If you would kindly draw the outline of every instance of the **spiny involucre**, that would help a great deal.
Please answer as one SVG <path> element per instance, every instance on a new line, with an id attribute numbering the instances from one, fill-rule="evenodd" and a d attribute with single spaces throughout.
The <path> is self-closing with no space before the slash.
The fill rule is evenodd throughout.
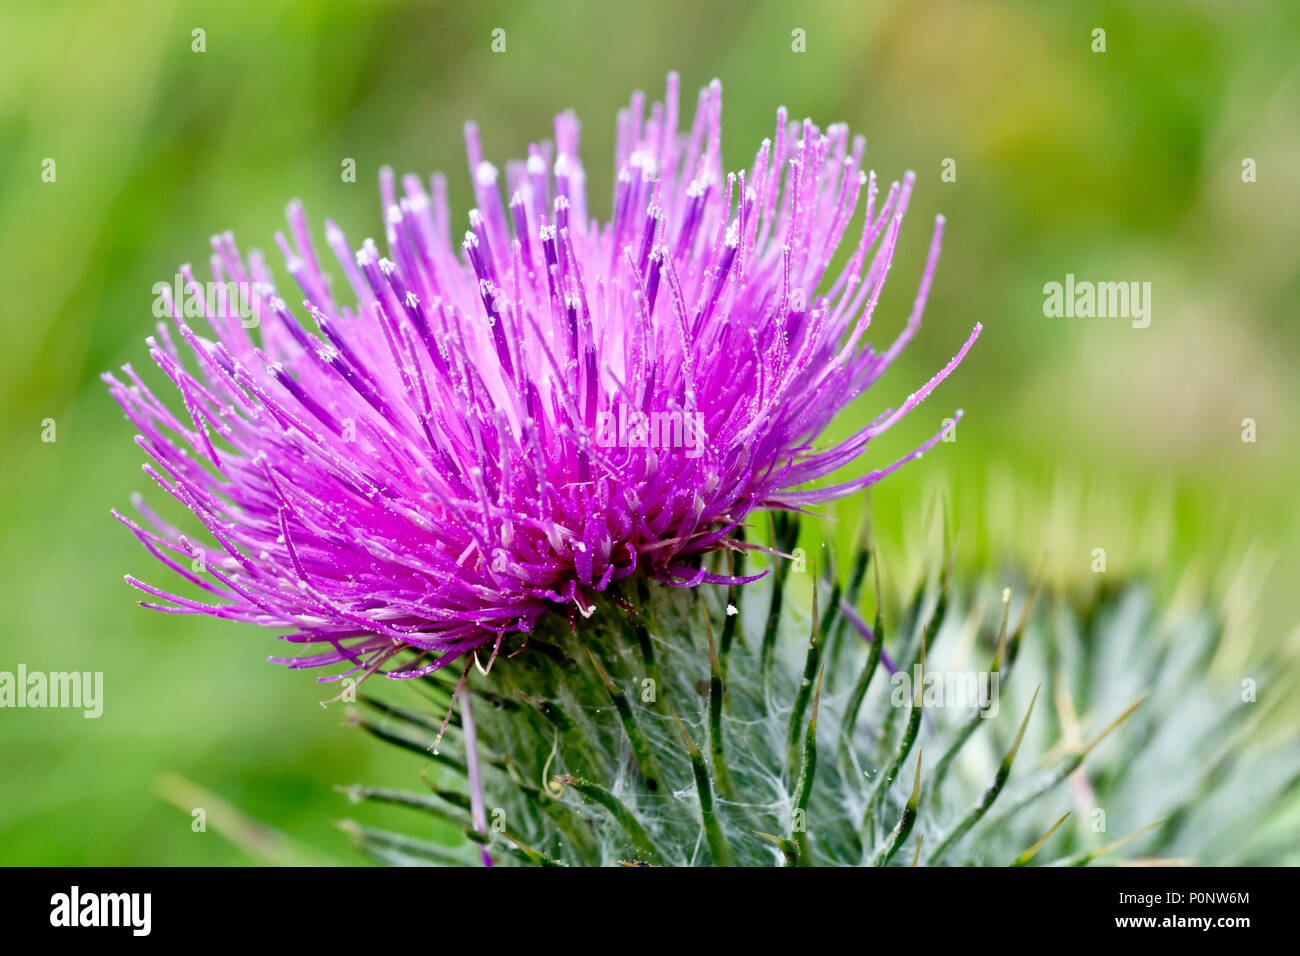
<path id="1" fill-rule="evenodd" d="M 952 361 L 897 409 L 888 410 L 833 448 L 813 447 L 834 416 L 881 376 L 918 328 L 939 251 L 943 219 L 937 221 L 913 310 L 894 343 L 879 352 L 864 339 L 892 261 L 914 177 L 893 183 L 881 202 L 875 178 L 860 169 L 865 142 L 837 124 L 823 132 L 778 110 L 774 139 L 764 140 L 750 169 L 724 175 L 720 151 L 720 84 L 701 90 L 690 133 L 678 134 L 678 80 L 671 74 L 664 103 L 647 104 L 639 92 L 619 114 L 612 222 L 590 219 L 574 115 L 555 118 L 555 142 L 530 145 L 527 160 L 505 165 L 506 200 L 497 169 L 483 158 L 475 126 L 465 128 L 476 200 L 463 241 L 453 241 L 444 178 L 380 177 L 387 255 L 368 239 L 358 249 L 327 219 L 326 242 L 347 285 L 332 284 L 320 261 L 301 203 L 288 208 L 289 234 L 275 237 L 303 299 L 297 313 L 277 294 L 270 270 L 257 251 L 244 260 L 229 233 L 212 238 L 212 280 L 254 290 L 247 316 L 226 295 L 213 304 L 186 266 L 184 303 L 162 294 L 176 332 L 163 321 L 148 342 L 152 356 L 179 392 L 183 414 L 173 413 L 127 365 L 124 381 L 104 375 L 150 459 L 144 471 L 201 520 L 216 543 L 201 546 L 136 500 L 143 522 L 116 515 L 162 563 L 213 597 L 200 602 L 127 577 L 151 597 L 144 605 L 174 613 L 202 613 L 291 631 L 283 639 L 324 650 L 284 661 L 294 667 L 347 662 L 353 672 L 419 677 L 480 649 L 495 655 L 507 634 L 530 631 L 542 614 L 590 614 L 596 595 L 636 571 L 684 587 L 730 580 L 702 569 L 702 554 L 736 544 L 737 530 L 755 508 L 802 509 L 864 489 L 934 445 L 940 434 L 897 461 L 838 484 L 808 487 L 855 460 L 955 368 L 981 331 L 977 326 Z M 865 211 L 852 254 L 838 275 L 827 270 L 865 194 Z"/>

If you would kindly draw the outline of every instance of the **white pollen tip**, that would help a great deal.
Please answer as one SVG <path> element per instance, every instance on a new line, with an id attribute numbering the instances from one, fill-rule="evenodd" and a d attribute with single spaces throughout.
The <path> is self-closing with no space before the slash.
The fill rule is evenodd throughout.
<path id="1" fill-rule="evenodd" d="M 498 170 L 494 165 L 487 161 L 482 161 L 478 166 L 476 172 L 476 179 L 479 185 L 484 186 L 492 186 L 496 184 L 498 176 Z"/>

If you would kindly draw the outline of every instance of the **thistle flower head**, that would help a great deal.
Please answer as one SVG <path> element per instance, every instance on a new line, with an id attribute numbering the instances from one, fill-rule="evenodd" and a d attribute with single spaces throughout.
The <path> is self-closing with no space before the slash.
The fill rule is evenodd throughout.
<path id="1" fill-rule="evenodd" d="M 784 108 L 749 168 L 726 174 L 720 154 L 720 85 L 701 90 L 690 132 L 679 134 L 677 77 L 672 75 L 664 102 L 648 106 L 639 92 L 619 115 L 612 220 L 590 217 L 575 116 L 556 117 L 554 142 L 530 145 L 527 159 L 498 169 L 483 158 L 475 127 L 465 128 L 476 203 L 461 239 L 452 228 L 444 179 L 381 174 L 385 252 L 370 238 L 356 246 L 327 219 L 325 252 L 314 245 L 301 204 L 289 205 L 287 235 L 276 235 L 300 308 L 257 252 L 242 258 L 230 234 L 212 238 L 211 276 L 216 287 L 252 290 L 245 304 L 206 294 L 187 266 L 179 297 L 162 293 L 169 318 L 148 341 L 152 356 L 180 393 L 174 412 L 129 368 L 104 380 L 138 430 L 149 476 L 200 519 L 213 540 L 201 546 L 139 503 L 141 522 L 117 514 L 156 558 L 212 596 L 200 602 L 127 577 L 161 611 L 208 614 L 290 631 L 283 639 L 325 650 L 285 661 L 293 666 L 349 662 L 352 670 L 415 678 L 533 627 L 544 614 L 590 612 L 596 595 L 636 571 L 683 587 L 731 579 L 706 569 L 701 556 L 729 545 L 754 509 L 804 509 L 867 487 L 935 444 L 938 434 L 904 458 L 836 484 L 815 485 L 862 455 L 870 442 L 918 405 L 959 362 L 981 330 L 923 387 L 834 447 L 814 446 L 833 416 L 879 378 L 917 330 L 943 231 L 938 219 L 912 313 L 898 338 L 878 352 L 865 337 L 890 267 L 914 180 L 910 174 L 883 194 L 861 167 L 865 142 L 843 127 L 790 122 Z M 842 271 L 828 268 L 846 235 L 853 248 Z"/>

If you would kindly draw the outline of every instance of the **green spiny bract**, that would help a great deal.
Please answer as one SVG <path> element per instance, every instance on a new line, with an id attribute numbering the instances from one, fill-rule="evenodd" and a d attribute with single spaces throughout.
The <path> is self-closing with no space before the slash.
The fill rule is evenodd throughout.
<path id="1" fill-rule="evenodd" d="M 1265 669 L 1224 684 L 1208 677 L 1211 658 L 1223 649 L 1212 610 L 1177 621 L 1163 618 L 1140 583 L 1101 588 L 1084 600 L 1034 593 L 1034 582 L 966 582 L 938 573 L 892 616 L 877 610 L 869 641 L 846 612 L 879 592 L 868 552 L 860 551 L 843 577 L 779 558 L 769 584 L 685 590 L 633 578 L 575 626 L 560 618 L 500 654 L 485 677 L 471 665 L 458 708 L 473 707 L 485 793 L 485 809 L 476 818 L 466 782 L 463 714 L 453 713 L 440 747 L 433 747 L 461 674 L 430 674 L 434 703 L 415 710 L 365 697 L 357 723 L 374 735 L 426 757 L 425 790 L 407 792 L 352 786 L 352 799 L 405 805 L 440 822 L 414 837 L 349 823 L 358 845 L 380 861 L 399 864 L 471 863 L 486 849 L 493 862 L 532 865 L 1069 865 L 1137 859 L 1217 864 L 1277 862 L 1296 848 L 1278 843 L 1299 788 L 1294 748 L 1268 748 L 1257 741 L 1270 704 L 1282 696 Z M 773 545 L 788 553 L 797 538 L 797 521 L 780 519 Z"/>

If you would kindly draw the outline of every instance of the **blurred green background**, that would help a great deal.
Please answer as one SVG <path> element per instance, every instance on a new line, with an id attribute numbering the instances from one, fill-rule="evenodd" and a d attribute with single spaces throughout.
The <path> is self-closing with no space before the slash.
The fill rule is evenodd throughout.
<path id="1" fill-rule="evenodd" d="M 334 783 L 411 784 L 412 763 L 341 728 L 343 706 L 317 706 L 334 691 L 263 660 L 283 646 L 256 629 L 141 610 L 123 572 L 161 583 L 168 577 L 107 513 L 147 486 L 131 431 L 97 377 L 127 361 L 152 371 L 142 339 L 152 331 L 152 286 L 184 262 L 206 263 L 209 234 L 228 228 L 280 264 L 271 239 L 287 199 L 301 197 L 317 226 L 329 214 L 354 238 L 378 232 L 377 170 L 448 171 L 458 216 L 471 205 L 461 125 L 476 118 L 493 161 L 520 156 L 564 107 L 579 111 L 592 209 L 608 215 L 614 114 L 634 88 L 661 97 L 666 72 L 679 70 L 686 96 L 716 76 L 723 82 L 725 165 L 747 167 L 779 104 L 822 125 L 841 120 L 868 137 L 867 160 L 886 183 L 913 168 L 919 180 L 893 277 L 875 321 L 883 338 L 900 328 L 919 278 L 933 215 L 948 216 L 945 248 L 921 334 L 855 416 L 894 406 L 952 356 L 976 320 L 986 331 L 962 369 L 873 454 L 879 463 L 918 443 L 958 406 L 967 411 L 956 438 L 876 489 L 871 504 L 886 563 L 905 575 L 917 520 L 940 494 L 961 530 L 961 561 L 975 567 L 1048 555 L 1054 579 L 1086 581 L 1093 547 L 1106 547 L 1110 573 L 1150 572 L 1165 590 L 1192 576 L 1221 595 L 1240 642 L 1295 647 L 1300 556 L 1297 303 L 1300 299 L 1300 6 L 1283 2 L 982 3 L 976 2 L 662 3 L 263 3 L 6 3 L 0 11 L 0 282 L 6 298 L 0 377 L 3 434 L 0 669 L 104 671 L 106 704 L 98 721 L 69 710 L 0 710 L 0 863 L 231 864 L 258 858 L 359 861 L 330 820 L 349 813 Z M 1081 279 L 1152 282 L 1152 325 L 1136 330 L 1123 320 L 1044 318 L 1042 286 L 1069 273 Z M 287 837 L 247 834 L 259 858 L 215 833 L 191 833 L 190 817 L 159 796 L 168 772 L 208 790 Z M 340 162 L 356 159 L 358 182 L 341 182 Z M 507 52 L 490 51 L 492 29 L 506 30 Z M 1092 53 L 1092 29 L 1105 28 L 1107 51 Z M 1242 419 L 1255 419 L 1258 441 L 1242 442 Z M 57 421 L 57 442 L 41 442 L 45 418 Z M 1257 182 L 1242 182 L 1244 158 L 1256 160 Z M 206 30 L 206 52 L 191 51 L 193 29 Z M 956 182 L 940 181 L 945 158 L 956 160 Z M 806 30 L 806 53 L 792 51 L 793 29 Z M 56 160 L 57 181 L 41 181 L 44 159 Z"/>

